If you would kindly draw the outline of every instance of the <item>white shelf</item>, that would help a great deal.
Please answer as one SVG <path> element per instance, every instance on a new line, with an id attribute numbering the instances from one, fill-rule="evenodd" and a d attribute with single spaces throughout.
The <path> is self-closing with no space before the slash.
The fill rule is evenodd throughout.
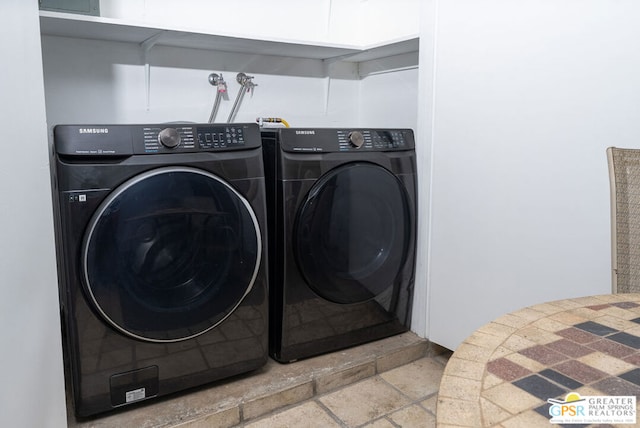
<path id="1" fill-rule="evenodd" d="M 347 45 L 304 41 L 271 39 L 265 40 L 242 35 L 220 34 L 181 28 L 172 28 L 158 25 L 100 17 L 44 11 L 40 11 L 40 20 L 41 34 L 46 35 L 124 42 L 140 44 L 156 36 L 155 45 L 255 54 L 326 60 L 341 60 L 351 62 L 368 61 L 411 52 L 418 52 L 418 36 L 410 37 L 370 46 Z"/>
<path id="2" fill-rule="evenodd" d="M 345 61 L 354 62 L 361 62 L 370 61 L 411 53 L 417 53 L 419 49 L 419 39 L 416 35 L 415 37 L 406 38 L 390 41 L 376 45 L 362 48 L 359 52 L 346 58 Z"/>

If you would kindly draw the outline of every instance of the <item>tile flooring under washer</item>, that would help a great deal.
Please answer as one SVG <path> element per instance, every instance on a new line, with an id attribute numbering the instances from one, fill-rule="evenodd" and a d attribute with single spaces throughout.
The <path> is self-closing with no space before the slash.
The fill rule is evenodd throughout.
<path id="1" fill-rule="evenodd" d="M 177 427 L 181 428 L 238 427 L 248 428 L 349 427 L 389 428 L 396 427 L 435 427 L 437 394 L 441 379 L 451 352 L 416 336 L 412 333 L 406 333 L 367 344 L 290 364 L 280 364 L 271 360 L 260 370 L 228 380 L 217 382 L 209 386 L 163 398 L 121 411 L 80 421 L 69 415 L 69 427 Z"/>
<path id="2" fill-rule="evenodd" d="M 438 390 L 442 374 L 447 361 L 448 353 L 436 356 L 424 357 L 407 364 L 328 393 L 313 398 L 284 410 L 244 424 L 244 428 L 305 427 L 329 428 L 350 427 L 387 428 L 401 427 L 408 428 L 427 428 L 436 426 L 435 416 Z"/>

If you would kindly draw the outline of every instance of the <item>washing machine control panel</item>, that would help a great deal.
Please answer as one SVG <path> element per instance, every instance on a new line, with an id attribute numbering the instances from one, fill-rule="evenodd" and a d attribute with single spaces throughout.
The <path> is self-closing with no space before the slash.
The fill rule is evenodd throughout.
<path id="1" fill-rule="evenodd" d="M 155 127 L 146 127 L 143 129 L 144 139 L 144 149 L 145 153 L 155 153 L 169 151 L 186 151 L 190 152 L 199 151 L 207 151 L 225 149 L 242 148 L 246 143 L 245 130 L 243 126 L 227 125 L 229 126 L 202 126 Z"/>
<path id="2" fill-rule="evenodd" d="M 314 129 L 303 129 L 287 128 L 280 130 L 281 140 L 281 145 L 284 151 L 295 152 L 306 152 L 310 153 L 317 152 L 352 152 L 375 151 L 392 151 L 411 150 L 415 147 L 413 131 L 409 129 L 330 129 L 326 128 Z"/>
<path id="3" fill-rule="evenodd" d="M 56 125 L 53 131 L 55 153 L 67 156 L 96 157 L 119 157 L 142 154 L 160 154 L 226 151 L 261 148 L 260 131 L 258 125 L 253 123 L 211 124 L 173 123 L 169 124 L 137 125 Z"/>
<path id="4" fill-rule="evenodd" d="M 223 125 L 211 124 L 209 125 L 169 125 L 147 126 L 142 128 L 143 142 L 143 150 L 144 154 L 160 153 L 213 151 L 223 151 L 257 147 L 260 143 L 259 136 L 257 129 L 253 124 L 231 124 Z M 138 154 L 141 150 L 133 150 Z"/>

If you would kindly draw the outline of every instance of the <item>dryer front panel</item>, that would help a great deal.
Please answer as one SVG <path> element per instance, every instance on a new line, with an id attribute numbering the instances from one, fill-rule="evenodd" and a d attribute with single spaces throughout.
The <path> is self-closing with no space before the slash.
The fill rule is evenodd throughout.
<path id="1" fill-rule="evenodd" d="M 248 201 L 226 182 L 213 174 L 195 168 L 165 167 L 145 172 L 125 182 L 113 191 L 99 206 L 88 225 L 82 245 L 82 267 L 85 291 L 95 310 L 114 328 L 132 337 L 152 342 L 171 342 L 192 338 L 213 328 L 230 315 L 252 288 L 260 266 L 262 242 L 258 221 Z"/>
<path id="2" fill-rule="evenodd" d="M 293 231 L 293 249 L 300 272 L 309 286 L 318 296 L 333 303 L 344 304 L 362 303 L 376 298 L 386 300 L 406 262 L 407 253 L 412 240 L 411 211 L 403 185 L 395 176 L 383 167 L 368 162 L 352 162 L 333 169 L 320 178 L 310 190 L 299 208 Z M 381 302 L 382 306 L 388 309 L 389 302 Z"/>

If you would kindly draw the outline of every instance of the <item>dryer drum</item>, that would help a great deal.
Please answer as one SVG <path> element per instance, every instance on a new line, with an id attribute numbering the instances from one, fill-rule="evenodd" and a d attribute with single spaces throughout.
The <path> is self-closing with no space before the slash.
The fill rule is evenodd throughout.
<path id="1" fill-rule="evenodd" d="M 311 289 L 321 297 L 332 302 L 346 304 L 363 302 L 374 298 L 393 286 L 405 262 L 409 246 L 410 212 L 404 187 L 394 175 L 382 167 L 366 162 L 356 162 L 346 164 L 332 170 L 317 181 L 307 195 L 298 212 L 293 235 L 296 260 L 300 270 Z"/>
<path id="2" fill-rule="evenodd" d="M 253 286 L 260 264 L 262 243 L 257 219 L 247 200 L 224 181 L 212 174 L 194 168 L 164 167 L 145 172 L 123 183 L 104 200 L 90 221 L 82 246 L 84 289 L 97 312 L 114 328 L 134 338 L 157 342 L 185 340 L 206 332 L 220 323 L 237 307 Z"/>

